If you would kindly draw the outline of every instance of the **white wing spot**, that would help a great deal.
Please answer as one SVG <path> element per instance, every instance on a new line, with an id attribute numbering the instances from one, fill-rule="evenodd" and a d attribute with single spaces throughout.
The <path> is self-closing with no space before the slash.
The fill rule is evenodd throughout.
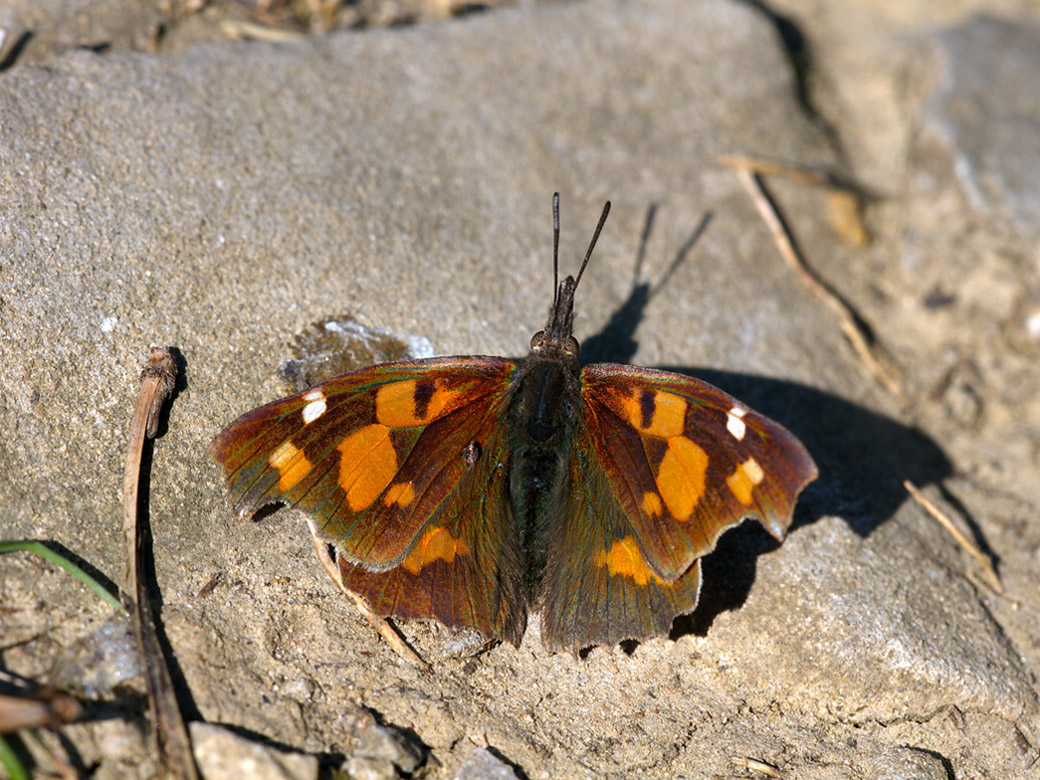
<path id="1" fill-rule="evenodd" d="M 303 398 L 309 402 L 303 409 L 302 414 L 304 425 L 309 424 L 323 415 L 326 410 L 326 398 L 321 390 L 311 390 L 303 395 Z"/>
<path id="2" fill-rule="evenodd" d="M 748 460 L 743 463 L 741 467 L 751 483 L 755 486 L 759 485 L 763 480 L 765 475 L 759 463 L 753 457 L 749 457 Z"/>
<path id="3" fill-rule="evenodd" d="M 742 441 L 746 432 L 746 425 L 742 419 L 748 410 L 735 406 L 727 413 L 727 429 L 736 440 Z"/>

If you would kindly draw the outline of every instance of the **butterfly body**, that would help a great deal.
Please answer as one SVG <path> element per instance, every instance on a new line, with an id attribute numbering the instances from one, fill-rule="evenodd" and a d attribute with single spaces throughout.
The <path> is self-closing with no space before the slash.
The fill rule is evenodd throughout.
<path id="1" fill-rule="evenodd" d="M 525 590 L 530 606 L 537 600 L 537 588 L 542 579 L 547 558 L 546 542 L 552 519 L 562 512 L 564 480 L 560 478 L 568 472 L 574 431 L 579 422 L 580 412 L 575 401 L 580 391 L 580 370 L 575 356 L 553 351 L 548 355 L 533 351 L 519 366 L 515 389 L 512 393 L 509 416 L 512 440 L 509 486 L 510 504 L 520 530 L 519 546 L 524 553 Z"/>
<path id="2" fill-rule="evenodd" d="M 812 458 L 790 433 L 714 387 L 683 375 L 616 364 L 580 365 L 572 332 L 575 279 L 567 277 L 556 289 L 546 327 L 534 336 L 528 358 L 457 357 L 398 362 L 363 368 L 244 415 L 215 437 L 210 451 L 226 472 L 232 503 L 243 516 L 272 501 L 292 504 L 315 517 L 321 530 L 337 547 L 345 586 L 364 596 L 378 613 L 413 618 L 433 618 L 520 645 L 529 612 L 541 611 L 542 639 L 548 647 L 572 649 L 667 634 L 673 618 L 696 607 L 701 581 L 699 562 L 725 530 L 754 515 L 779 540 L 789 527 L 797 495 L 817 474 Z M 606 209 L 584 260 L 589 257 L 606 215 Z M 558 214 L 554 200 L 554 235 L 558 243 Z"/>

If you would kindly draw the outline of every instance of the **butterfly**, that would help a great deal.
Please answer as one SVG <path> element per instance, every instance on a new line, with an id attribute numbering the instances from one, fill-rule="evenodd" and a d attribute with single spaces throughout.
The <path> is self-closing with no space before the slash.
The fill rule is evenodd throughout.
<path id="1" fill-rule="evenodd" d="M 542 641 L 550 649 L 578 649 L 667 634 L 675 617 L 695 610 L 701 586 L 701 559 L 713 550 L 722 532 L 753 516 L 779 541 L 786 535 L 798 495 L 819 473 L 805 447 L 784 428 L 711 385 L 678 373 L 607 363 L 579 365 L 579 344 L 572 335 L 574 294 L 610 210 L 607 202 L 577 275 L 559 282 L 559 194 L 553 196 L 554 296 L 546 326 L 533 336 L 526 359 L 469 356 L 397 361 L 359 369 L 244 414 L 215 437 L 209 450 L 226 474 L 231 506 L 243 517 L 270 503 L 286 503 L 309 514 L 336 548 L 344 585 L 367 600 L 377 614 L 430 619 L 519 645 L 530 613 L 540 612 Z"/>

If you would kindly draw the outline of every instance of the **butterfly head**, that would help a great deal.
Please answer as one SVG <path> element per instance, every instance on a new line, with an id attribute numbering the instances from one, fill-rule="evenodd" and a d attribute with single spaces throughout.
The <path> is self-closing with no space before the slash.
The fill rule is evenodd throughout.
<path id="1" fill-rule="evenodd" d="M 606 202 L 583 261 L 576 277 L 568 276 L 560 283 L 558 279 L 559 217 L 559 193 L 553 193 L 553 231 L 554 299 L 546 325 L 531 338 L 531 352 L 546 355 L 564 355 L 576 358 L 579 351 L 579 344 L 573 336 L 573 308 L 575 291 L 595 246 L 610 209 L 610 201 Z"/>

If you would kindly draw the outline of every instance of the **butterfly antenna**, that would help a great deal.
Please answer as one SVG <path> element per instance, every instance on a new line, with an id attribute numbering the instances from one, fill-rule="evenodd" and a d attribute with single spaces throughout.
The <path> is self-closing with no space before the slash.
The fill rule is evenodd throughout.
<path id="1" fill-rule="evenodd" d="M 552 204 L 553 222 L 553 265 L 554 271 L 553 302 L 555 307 L 557 299 L 559 286 L 558 277 L 558 255 L 560 228 L 559 213 L 559 194 L 557 191 L 553 196 Z"/>
<path id="2" fill-rule="evenodd" d="M 594 233 L 575 281 L 575 288 L 579 282 L 593 251 L 610 210 L 611 204 L 608 200 L 604 207 Z"/>

